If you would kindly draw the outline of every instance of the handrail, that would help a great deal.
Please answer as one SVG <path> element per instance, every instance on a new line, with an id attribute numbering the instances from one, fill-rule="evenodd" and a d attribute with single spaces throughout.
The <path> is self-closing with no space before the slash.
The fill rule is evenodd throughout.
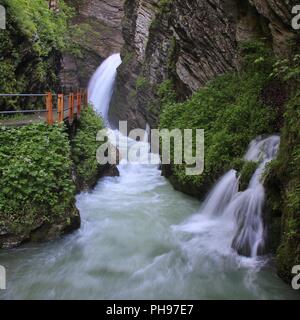
<path id="1" fill-rule="evenodd" d="M 81 108 L 88 106 L 88 96 L 87 89 L 78 89 L 73 92 L 67 94 L 59 93 L 54 93 L 48 92 L 44 94 L 0 94 L 0 97 L 45 97 L 45 104 L 46 108 L 39 110 L 35 109 L 31 110 L 0 111 L 0 115 L 24 114 L 33 113 L 46 113 L 46 120 L 49 125 L 53 125 L 56 114 L 58 123 L 65 121 L 69 121 L 71 124 L 76 114 L 76 118 L 80 118 Z M 53 97 L 56 97 L 55 102 L 56 105 L 54 107 L 54 101 Z M 74 111 L 76 106 L 76 112 Z"/>
<path id="2" fill-rule="evenodd" d="M 38 97 L 45 96 L 48 94 L 0 94 L 0 97 L 36 97 L 34 96 Z"/>
<path id="3" fill-rule="evenodd" d="M 0 115 L 10 114 L 14 114 L 31 113 L 44 113 L 48 111 L 45 109 L 39 109 L 41 110 L 36 109 L 34 110 L 23 110 L 7 111 L 0 111 Z"/>

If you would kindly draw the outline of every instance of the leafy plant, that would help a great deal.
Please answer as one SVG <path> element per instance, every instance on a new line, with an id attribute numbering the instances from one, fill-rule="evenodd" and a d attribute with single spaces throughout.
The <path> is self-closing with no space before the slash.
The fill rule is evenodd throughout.
<path id="1" fill-rule="evenodd" d="M 239 187 L 240 191 L 242 191 L 246 190 L 253 175 L 257 168 L 258 164 L 256 162 L 250 161 L 246 161 L 240 173 Z"/>
<path id="2" fill-rule="evenodd" d="M 185 165 L 172 165 L 173 178 L 186 186 L 187 192 L 196 190 L 198 196 L 203 196 L 212 183 L 241 159 L 250 141 L 258 135 L 263 134 L 273 133 L 277 115 L 275 110 L 261 102 L 260 95 L 262 90 L 268 81 L 268 75 L 272 67 L 272 61 L 269 56 L 269 48 L 263 49 L 260 43 L 244 45 L 244 69 L 240 72 L 220 76 L 194 94 L 190 99 L 183 103 L 174 103 L 174 97 L 171 82 L 166 82 L 160 89 L 164 105 L 160 118 L 160 128 L 175 129 L 205 129 L 205 172 L 199 176 L 185 176 Z M 257 67 L 253 68 L 247 68 L 258 60 Z"/>
<path id="3" fill-rule="evenodd" d="M 70 209 L 74 201 L 74 193 L 75 189 L 71 177 L 71 170 L 72 164 L 70 156 L 70 148 L 67 136 L 65 132 L 65 128 L 57 125 L 49 126 L 41 124 L 9 129 L 3 126 L 0 130 L 0 226 L 8 221 L 13 222 L 12 226 L 26 225 L 35 219 L 40 219 L 46 221 L 52 221 L 55 217 L 64 215 L 66 211 Z"/>
<path id="4" fill-rule="evenodd" d="M 104 129 L 105 126 L 103 121 L 94 111 L 91 106 L 88 108 L 83 110 L 80 120 L 79 128 L 75 137 L 72 143 L 72 158 L 74 162 L 76 168 L 77 182 L 78 188 L 88 187 L 96 183 L 99 175 L 98 173 L 100 168 L 96 158 L 96 154 L 97 150 L 100 145 L 96 140 L 96 137 L 99 130 Z"/>
<path id="5" fill-rule="evenodd" d="M 0 0 L 0 4 L 5 6 L 7 13 L 7 29 L 0 32 L 0 71 L 1 75 L 0 84 L 0 89 L 1 93 L 23 93 L 27 92 L 31 93 L 35 92 L 40 93 L 52 89 L 57 86 L 58 82 L 57 73 L 57 62 L 62 52 L 75 52 L 77 47 L 72 38 L 74 32 L 74 28 L 69 26 L 69 21 L 73 15 L 74 11 L 61 0 L 59 13 L 48 9 L 48 1 L 42 0 Z M 8 98 L 0 98 L 0 109 L 19 109 L 28 106 L 30 99 Z"/>

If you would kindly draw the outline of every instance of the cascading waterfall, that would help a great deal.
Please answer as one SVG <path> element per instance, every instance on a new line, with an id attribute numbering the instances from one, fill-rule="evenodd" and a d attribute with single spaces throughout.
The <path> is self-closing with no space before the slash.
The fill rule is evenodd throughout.
<path id="1" fill-rule="evenodd" d="M 105 121 L 108 122 L 108 115 L 109 107 L 113 91 L 117 71 L 116 71 L 122 62 L 121 59 L 120 54 L 114 54 L 108 58 L 102 63 L 93 76 L 90 81 L 88 88 L 89 100 L 93 105 L 97 113 L 101 114 Z"/>
<path id="2" fill-rule="evenodd" d="M 278 151 L 280 140 L 280 136 L 274 135 L 266 138 L 259 137 L 251 142 L 247 152 L 244 158 L 245 161 L 254 161 L 259 163 L 257 168 L 250 181 L 248 188 L 243 192 L 238 192 L 238 185 L 239 181 L 236 170 L 231 170 L 223 176 L 209 195 L 202 206 L 200 212 L 213 217 L 224 216 L 235 221 L 235 227 L 232 231 L 234 235 L 232 242 L 232 247 L 241 255 L 252 257 L 256 257 L 263 249 L 265 236 L 262 213 L 265 195 L 264 187 L 261 181 L 267 163 L 274 159 Z"/>
<path id="3" fill-rule="evenodd" d="M 260 137 L 251 142 L 250 146 L 245 156 L 245 161 L 254 161 L 259 162 L 258 168 L 253 175 L 246 191 L 238 193 L 230 205 L 228 210 L 232 210 L 237 220 L 237 232 L 233 240 L 232 246 L 238 253 L 242 255 L 254 257 L 263 252 L 264 247 L 265 235 L 263 220 L 263 211 L 262 213 L 265 197 L 265 192 L 261 179 L 267 164 L 275 158 L 277 154 L 280 142 L 280 137 L 276 135 L 264 139 Z"/>
<path id="4" fill-rule="evenodd" d="M 232 201 L 233 197 L 237 194 L 238 190 L 238 182 L 237 173 L 235 170 L 231 170 L 224 175 L 216 185 L 215 187 L 209 194 L 201 207 L 200 211 L 208 215 L 215 216 L 222 215 L 226 206 Z"/>
<path id="5" fill-rule="evenodd" d="M 231 246 L 241 255 L 255 257 L 262 251 L 264 244 L 264 231 L 262 210 L 264 202 L 265 192 L 261 180 L 266 164 L 276 156 L 280 140 L 279 136 L 274 135 L 267 138 L 259 137 L 251 142 L 244 158 L 247 161 L 254 161 L 259 163 L 258 167 L 253 176 L 247 189 L 243 192 L 238 192 L 239 182 L 236 170 L 231 170 L 223 176 L 201 206 L 200 212 L 213 217 L 224 216 L 230 216 L 235 222 L 236 229 Z M 108 115 L 109 105 L 113 91 L 113 87 L 116 75 L 116 71 L 121 62 L 120 54 L 115 54 L 104 61 L 91 79 L 89 87 L 90 100 L 94 106 L 95 110 L 103 116 L 108 124 Z M 117 143 L 121 155 L 127 151 L 123 152 L 124 147 L 130 146 L 143 151 L 143 158 L 149 157 L 149 146 L 147 142 L 150 128 L 147 123 L 145 136 L 140 142 L 134 141 L 124 136 L 117 130 L 110 130 L 110 134 Z M 125 162 L 121 162 L 121 166 L 125 166 Z M 128 166 L 126 163 L 126 168 L 128 171 Z"/>
<path id="6" fill-rule="evenodd" d="M 274 137 L 259 139 L 251 144 L 245 159 L 259 161 L 260 165 L 252 179 L 247 192 L 239 194 L 237 172 L 231 169 L 219 182 L 202 206 L 200 214 L 192 215 L 199 210 L 199 201 L 174 190 L 167 180 L 162 177 L 157 165 L 144 165 L 140 163 L 127 163 L 122 160 L 119 166 L 120 177 L 103 177 L 92 192 L 84 192 L 78 195 L 76 204 L 81 213 L 82 225 L 80 230 L 62 239 L 44 244 L 30 245 L 11 251 L 0 251 L 0 264 L 5 266 L 9 272 L 8 289 L 0 292 L 0 299 L 177 299 L 268 299 L 299 298 L 271 271 L 258 272 L 257 267 L 257 259 L 247 259 L 236 254 L 231 245 L 235 233 L 235 244 L 245 248 L 247 242 L 254 251 L 261 236 L 261 213 L 253 209 L 253 203 L 261 209 L 262 199 L 256 199 L 252 193 L 262 194 L 260 178 L 267 161 L 275 156 L 280 137 Z M 89 84 L 90 99 L 98 113 L 103 115 L 106 121 L 117 68 L 121 61 L 119 55 L 114 55 L 106 60 L 97 71 Z M 130 139 L 115 130 L 110 130 L 111 134 L 118 138 L 120 154 L 126 145 L 134 146 L 142 143 L 145 147 L 145 157 L 150 155 L 149 145 L 146 136 L 138 142 Z M 241 197 L 250 204 L 245 209 L 237 210 Z"/>
<path id="7" fill-rule="evenodd" d="M 136 153 L 139 154 L 139 158 L 140 162 L 145 161 L 149 158 L 150 146 L 148 142 L 150 131 L 150 127 L 148 123 L 146 124 L 145 133 L 140 142 L 138 142 L 125 136 L 119 131 L 110 129 L 110 125 L 108 115 L 109 107 L 113 91 L 118 68 L 122 62 L 120 54 L 114 54 L 105 60 L 96 71 L 90 81 L 88 89 L 89 95 L 89 99 L 95 110 L 98 114 L 102 116 L 105 121 L 108 128 L 107 134 L 110 138 L 111 143 L 117 147 L 120 153 L 121 160 L 121 164 L 124 165 L 126 161 L 124 158 L 126 159 L 128 147 L 130 147 L 132 151 L 136 150 Z M 158 165 L 159 162 L 159 156 L 152 155 Z"/>

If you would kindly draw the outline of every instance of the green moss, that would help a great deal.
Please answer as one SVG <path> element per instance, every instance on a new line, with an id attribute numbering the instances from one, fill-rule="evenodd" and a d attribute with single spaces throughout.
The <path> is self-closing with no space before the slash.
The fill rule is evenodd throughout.
<path id="1" fill-rule="evenodd" d="M 271 210 L 272 217 L 281 216 L 281 236 L 280 245 L 277 251 L 277 257 L 278 271 L 279 275 L 287 281 L 290 281 L 292 276 L 291 271 L 293 266 L 300 264 L 300 133 L 299 129 L 300 117 L 300 94 L 298 93 L 295 97 L 291 99 L 287 107 L 284 117 L 284 126 L 282 130 L 282 139 L 279 154 L 277 159 L 271 163 L 268 169 L 265 182 L 268 199 L 268 205 Z"/>
<path id="2" fill-rule="evenodd" d="M 122 65 L 125 66 L 126 66 L 131 63 L 131 62 L 134 58 L 134 53 L 132 52 L 126 52 L 124 55 L 123 59 L 122 60 Z"/>
<path id="3" fill-rule="evenodd" d="M 150 85 L 148 80 L 144 77 L 143 76 L 139 76 L 136 81 L 136 90 L 142 90 L 146 88 Z"/>
<path id="4" fill-rule="evenodd" d="M 99 146 L 99 142 L 96 141 L 96 137 L 99 130 L 104 129 L 104 123 L 102 119 L 93 111 L 92 106 L 88 108 L 83 110 L 80 120 L 79 127 L 77 134 L 72 142 L 72 158 L 76 167 L 77 185 L 78 190 L 85 188 L 92 187 L 97 181 L 99 177 L 99 172 L 100 166 L 97 162 L 96 156 L 96 152 Z"/>
<path id="5" fill-rule="evenodd" d="M 250 161 L 246 161 L 240 173 L 239 186 L 240 191 L 242 191 L 246 190 L 253 175 L 256 170 L 258 165 L 257 162 Z"/>
<path id="6" fill-rule="evenodd" d="M 176 37 L 172 37 L 171 41 L 170 42 L 170 47 L 168 53 L 168 71 L 169 77 L 173 78 L 176 77 L 176 66 L 178 55 L 178 46 Z"/>
<path id="7" fill-rule="evenodd" d="M 161 13 L 168 12 L 170 8 L 171 3 L 172 5 L 172 0 L 159 0 L 158 4 L 160 12 Z"/>
<path id="8" fill-rule="evenodd" d="M 161 105 L 165 107 L 168 105 L 170 105 L 176 103 L 176 93 L 173 84 L 172 80 L 168 79 L 160 84 L 157 91 Z"/>

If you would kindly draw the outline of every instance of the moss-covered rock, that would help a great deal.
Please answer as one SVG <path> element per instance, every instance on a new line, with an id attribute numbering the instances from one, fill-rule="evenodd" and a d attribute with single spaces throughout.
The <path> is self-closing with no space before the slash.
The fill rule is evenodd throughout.
<path id="1" fill-rule="evenodd" d="M 242 169 L 240 172 L 239 185 L 239 189 L 240 191 L 244 191 L 246 190 L 253 175 L 256 170 L 258 165 L 256 162 L 250 161 L 246 161 L 242 168 Z"/>
<path id="2" fill-rule="evenodd" d="M 299 104 L 300 106 L 300 95 L 296 94 L 291 100 L 288 105 L 284 117 L 284 126 L 282 130 L 282 139 L 278 158 L 270 164 L 267 173 L 265 183 L 267 194 L 267 206 L 270 212 L 271 225 L 278 224 L 279 218 L 281 223 L 280 238 L 280 244 L 277 253 L 277 263 L 279 275 L 288 282 L 290 281 L 293 276 L 291 272 L 293 265 L 300 265 L 300 133 L 299 129 L 300 117 Z M 274 238 L 274 233 L 270 235 Z"/>
<path id="3" fill-rule="evenodd" d="M 97 132 L 105 128 L 103 120 L 95 112 L 91 107 L 90 107 L 83 110 L 80 117 L 79 126 L 77 130 L 77 133 L 72 142 L 72 158 L 74 163 L 75 179 L 76 187 L 78 192 L 84 190 L 89 189 L 95 186 L 99 179 L 101 177 L 105 175 L 111 175 L 115 176 L 119 174 L 117 167 L 113 165 L 100 165 L 97 161 L 96 157 L 97 149 L 100 147 L 101 143 L 96 141 Z"/>

